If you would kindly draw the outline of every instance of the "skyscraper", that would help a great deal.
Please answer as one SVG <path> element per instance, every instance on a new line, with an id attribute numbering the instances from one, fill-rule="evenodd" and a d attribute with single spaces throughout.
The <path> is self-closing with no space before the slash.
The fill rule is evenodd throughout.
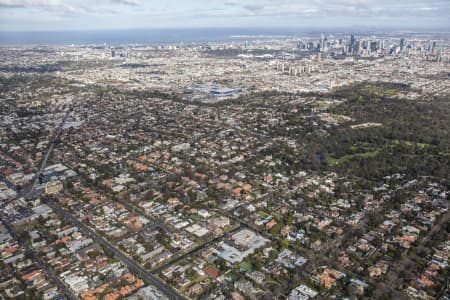
<path id="1" fill-rule="evenodd" d="M 354 53 L 355 52 L 356 40 L 355 36 L 352 34 L 350 38 L 349 51 L 350 53 Z"/>
<path id="2" fill-rule="evenodd" d="M 377 41 L 371 41 L 370 44 L 370 51 L 373 52 L 377 52 L 378 48 L 378 46 Z"/>
<path id="3" fill-rule="evenodd" d="M 431 45 L 431 49 L 430 50 L 431 54 L 435 54 L 436 45 L 436 41 L 433 41 Z"/>
<path id="4" fill-rule="evenodd" d="M 323 33 L 321 33 L 320 45 L 319 47 L 320 51 L 323 51 L 325 47 L 325 38 Z"/>
<path id="5" fill-rule="evenodd" d="M 402 38 L 400 40 L 400 50 L 403 51 L 404 51 L 405 45 L 405 40 L 406 39 Z"/>
<path id="6" fill-rule="evenodd" d="M 356 39 L 354 35 L 352 33 L 350 40 L 350 46 L 353 46 L 356 41 Z"/>

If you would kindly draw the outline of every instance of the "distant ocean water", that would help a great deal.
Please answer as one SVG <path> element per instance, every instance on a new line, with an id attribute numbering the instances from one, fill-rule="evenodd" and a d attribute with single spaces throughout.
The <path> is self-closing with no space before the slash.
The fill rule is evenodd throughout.
<path id="1" fill-rule="evenodd" d="M 66 45 L 75 44 L 79 45 L 94 44 L 106 44 L 110 45 L 131 44 L 161 44 L 199 42 L 229 41 L 234 40 L 245 39 L 245 36 L 293 36 L 306 33 L 317 34 L 317 32 L 296 30 L 294 29 L 251 29 L 237 28 L 229 29 L 212 28 L 210 29 L 165 29 L 119 30 L 97 31 L 52 31 L 30 32 L 0 32 L 0 45 Z"/>
<path id="2" fill-rule="evenodd" d="M 391 30 L 379 28 L 344 28 L 339 28 L 328 29 L 308 28 L 270 28 L 266 29 L 262 28 L 212 28 L 168 29 L 141 29 L 119 30 L 75 31 L 45 31 L 23 32 L 14 32 L 0 31 L 0 45 L 69 45 L 73 44 L 78 45 L 106 44 L 110 45 L 141 44 L 164 44 L 210 42 L 240 40 L 260 38 L 285 37 L 303 37 L 307 36 L 319 38 L 321 33 L 342 34 L 382 34 L 389 33 L 395 36 L 401 36 L 406 33 L 426 33 L 427 31 L 420 30 L 416 31 L 405 31 Z M 437 36 L 445 35 L 450 36 L 448 29 L 429 31 L 432 32 Z"/>

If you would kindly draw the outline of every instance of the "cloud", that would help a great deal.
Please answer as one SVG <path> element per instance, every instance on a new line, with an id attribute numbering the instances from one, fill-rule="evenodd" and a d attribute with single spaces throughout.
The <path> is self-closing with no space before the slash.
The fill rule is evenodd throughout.
<path id="1" fill-rule="evenodd" d="M 12 8 L 27 7 L 33 6 L 34 7 L 52 7 L 59 6 L 63 4 L 63 0 L 0 0 L 0 7 L 8 7 Z"/>
<path id="2" fill-rule="evenodd" d="M 240 2 L 237 0 L 227 0 L 229 1 L 225 1 L 224 4 L 226 6 L 238 6 Z"/>
<path id="3" fill-rule="evenodd" d="M 287 17 L 291 16 L 304 17 L 339 18 L 349 20 L 353 18 L 367 17 L 373 20 L 380 19 L 387 17 L 393 18 L 406 16 L 415 17 L 431 17 L 443 15 L 444 11 L 450 14 L 450 1 L 436 0 L 399 0 L 395 1 L 389 0 L 292 0 L 243 0 L 239 1 L 229 0 L 225 3 L 225 8 L 233 6 L 234 10 L 229 9 L 228 12 L 238 17 Z"/>
<path id="4" fill-rule="evenodd" d="M 250 11 L 254 12 L 258 11 L 262 11 L 264 9 L 264 5 L 254 4 L 250 4 L 248 5 L 244 5 L 243 8 Z"/>
<path id="5" fill-rule="evenodd" d="M 139 6 L 143 4 L 143 1 L 139 0 L 111 0 L 111 2 L 119 4 L 121 4 L 133 6 Z"/>
<path id="6" fill-rule="evenodd" d="M 132 0 L 0 0 L 0 32 L 2 26 L 11 28 L 16 27 L 24 28 L 27 19 L 20 15 L 27 13 L 33 16 L 37 25 L 39 19 L 45 28 L 61 27 L 80 28 L 95 28 L 101 26 L 105 28 L 163 27 L 210 26 L 288 26 L 306 26 L 310 24 L 321 26 L 347 25 L 352 26 L 390 25 L 399 27 L 413 25 L 420 26 L 424 24 L 428 26 L 450 26 L 447 15 L 450 15 L 450 0 L 289 0 L 174 0 L 154 1 Z"/>

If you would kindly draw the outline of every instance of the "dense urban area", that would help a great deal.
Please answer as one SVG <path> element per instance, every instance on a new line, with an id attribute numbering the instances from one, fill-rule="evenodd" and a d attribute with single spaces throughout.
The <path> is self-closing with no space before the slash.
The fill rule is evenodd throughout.
<path id="1" fill-rule="evenodd" d="M 450 36 L 443 34 L 384 33 L 376 35 L 326 34 L 302 37 L 274 36 L 235 36 L 234 41 L 153 45 L 2 46 L 0 50 L 0 299 L 130 299 L 302 299 L 449 299 L 450 217 L 449 207 L 450 161 Z"/>

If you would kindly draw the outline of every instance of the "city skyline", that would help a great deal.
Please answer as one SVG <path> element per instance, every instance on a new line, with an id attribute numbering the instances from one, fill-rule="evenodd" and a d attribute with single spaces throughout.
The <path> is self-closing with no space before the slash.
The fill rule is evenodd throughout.
<path id="1" fill-rule="evenodd" d="M 421 29 L 448 29 L 450 22 L 447 17 L 450 11 L 450 2 L 435 0 L 428 1 L 398 1 L 394 3 L 389 1 L 358 0 L 308 1 L 273 0 L 255 1 L 251 0 L 241 1 L 230 0 L 226 1 L 183 1 L 171 0 L 158 3 L 136 0 L 101 0 L 92 5 L 89 1 L 55 0 L 0 0 L 0 31 L 52 31 L 140 29 L 165 28 L 244 27 L 289 28 L 348 28 L 355 27 L 362 28 Z"/>

